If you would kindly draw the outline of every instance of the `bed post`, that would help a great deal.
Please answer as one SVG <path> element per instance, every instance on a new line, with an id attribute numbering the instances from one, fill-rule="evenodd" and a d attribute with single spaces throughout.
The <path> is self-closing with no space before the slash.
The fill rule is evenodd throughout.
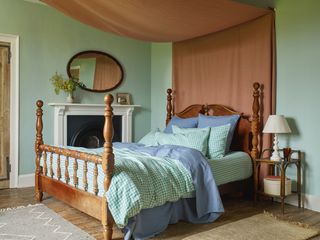
<path id="1" fill-rule="evenodd" d="M 260 84 L 256 82 L 253 85 L 254 90 L 253 93 L 253 98 L 252 112 L 253 110 L 251 126 L 252 136 L 252 147 L 251 154 L 250 154 L 253 159 L 255 159 L 259 157 L 259 152 L 258 148 L 259 140 L 259 131 L 260 125 L 259 120 L 260 102 L 259 104 L 260 92 Z"/>
<path id="2" fill-rule="evenodd" d="M 111 180 L 114 167 L 114 157 L 112 145 L 113 131 L 112 116 L 113 118 L 113 109 L 111 105 L 113 101 L 113 97 L 111 94 L 107 94 L 104 99 L 106 105 L 104 114 L 105 118 L 105 122 L 103 132 L 105 142 L 103 146 L 104 150 L 102 156 L 102 167 L 104 174 L 104 194 L 102 198 L 102 205 L 101 207 L 102 211 L 102 215 L 101 219 L 103 227 L 103 234 L 105 240 L 111 240 L 113 231 L 113 218 L 109 210 L 107 201 L 106 197 L 106 193 L 111 183 Z"/>
<path id="3" fill-rule="evenodd" d="M 43 194 L 42 191 L 40 181 L 41 168 L 40 167 L 41 152 L 40 147 L 43 143 L 42 131 L 43 129 L 43 123 L 42 119 L 43 113 L 42 107 L 43 105 L 43 101 L 39 100 L 36 103 L 37 108 L 36 113 L 36 139 L 35 143 L 36 161 L 35 181 L 35 195 L 36 199 L 38 202 L 42 201 Z"/>
<path id="4" fill-rule="evenodd" d="M 172 117 L 172 112 L 173 108 L 172 103 L 172 89 L 168 88 L 167 91 L 167 104 L 166 108 L 167 112 L 166 119 L 166 125 L 168 124 Z"/>

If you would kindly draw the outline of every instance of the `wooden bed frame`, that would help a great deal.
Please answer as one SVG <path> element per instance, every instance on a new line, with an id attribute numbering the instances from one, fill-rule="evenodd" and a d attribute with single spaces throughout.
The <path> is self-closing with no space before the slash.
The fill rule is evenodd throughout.
<path id="1" fill-rule="evenodd" d="M 37 101 L 36 120 L 36 139 L 35 144 L 36 160 L 35 183 L 35 195 L 38 202 L 42 201 L 43 195 L 43 191 L 47 193 L 75 208 L 101 221 L 103 228 L 104 239 L 108 240 L 112 239 L 114 221 L 107 204 L 106 193 L 110 185 L 114 168 L 114 157 L 112 145 L 113 128 L 112 124 L 113 110 L 112 106 L 113 98 L 112 94 L 107 94 L 104 99 L 106 105 L 104 114 L 105 120 L 103 134 L 105 142 L 102 156 L 46 145 L 43 142 L 42 130 L 43 130 L 42 112 L 43 102 L 40 100 Z M 254 83 L 253 100 L 253 114 L 251 120 L 242 114 L 237 127 L 231 149 L 244 151 L 250 154 L 252 158 L 258 158 L 259 128 L 259 112 L 260 106 L 259 102 L 260 94 L 260 83 Z M 183 118 L 197 116 L 199 112 L 208 115 L 230 115 L 239 113 L 229 108 L 222 105 L 192 105 L 181 112 L 175 114 L 173 110 L 172 97 L 172 90 L 168 88 L 167 105 L 167 114 L 166 123 L 168 123 L 174 114 Z M 104 180 L 103 188 L 104 194 L 102 197 L 98 196 L 98 165 L 102 165 Z M 88 181 L 87 177 L 88 171 L 87 165 L 89 162 L 94 164 L 93 175 L 93 193 L 88 192 Z M 83 161 L 83 186 L 85 186 L 85 190 L 78 189 L 78 161 Z M 69 157 L 74 158 L 73 169 L 73 186 L 68 184 L 70 179 L 68 169 L 69 161 Z M 66 157 L 64 178 L 66 179 L 66 183 L 62 182 L 61 164 L 60 157 L 62 155 Z M 54 177 L 52 153 L 57 154 L 57 160 L 56 179 L 52 178 Z M 39 166 L 42 155 L 45 160 L 43 166 Z M 51 152 L 49 164 L 47 164 L 47 154 Z M 227 184 L 226 189 L 231 189 L 233 185 Z M 223 191 L 223 187 L 219 191 Z"/>

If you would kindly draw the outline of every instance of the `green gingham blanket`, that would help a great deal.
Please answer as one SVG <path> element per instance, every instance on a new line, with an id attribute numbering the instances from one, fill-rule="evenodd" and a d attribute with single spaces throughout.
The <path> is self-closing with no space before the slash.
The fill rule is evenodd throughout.
<path id="1" fill-rule="evenodd" d="M 164 158 L 154 157 L 149 154 L 131 150 L 124 148 L 114 148 L 115 162 L 115 168 L 110 187 L 107 193 L 108 206 L 116 224 L 121 228 L 127 225 L 129 218 L 134 216 L 144 209 L 160 206 L 167 202 L 173 202 L 183 198 L 194 197 L 194 187 L 190 172 L 186 169 L 182 163 L 177 160 L 165 157 Z M 88 170 L 87 174 L 88 180 L 88 191 L 93 193 L 93 175 L 94 163 L 88 163 Z M 104 195 L 103 186 L 104 177 L 101 165 L 98 165 L 98 186 L 99 190 L 98 195 L 100 196 Z M 77 173 L 79 183 L 78 188 L 84 189 L 83 182 L 83 161 L 78 160 L 78 169 Z M 95 149 L 90 149 L 75 147 L 66 147 L 66 148 L 80 151 L 88 153 L 102 155 L 103 148 Z M 73 186 L 73 158 L 69 158 L 69 167 L 68 167 L 70 179 L 69 184 Z M 66 182 L 64 178 L 65 168 L 65 157 L 61 155 L 60 162 L 62 176 L 61 181 Z M 53 166 L 54 178 L 57 179 L 57 155 L 53 153 Z M 50 160 L 50 153 L 48 153 L 47 160 L 47 165 L 49 168 Z M 43 156 L 40 163 L 43 167 Z"/>
<path id="2" fill-rule="evenodd" d="M 179 161 L 165 157 L 161 158 L 123 148 L 124 149 L 118 149 L 114 148 L 115 160 L 115 170 L 107 196 L 110 211 L 115 221 L 119 227 L 124 227 L 127 223 L 129 218 L 134 216 L 143 209 L 151 208 L 162 205 L 167 202 L 173 202 L 183 198 L 193 197 L 194 193 L 194 188 L 190 172 Z"/>

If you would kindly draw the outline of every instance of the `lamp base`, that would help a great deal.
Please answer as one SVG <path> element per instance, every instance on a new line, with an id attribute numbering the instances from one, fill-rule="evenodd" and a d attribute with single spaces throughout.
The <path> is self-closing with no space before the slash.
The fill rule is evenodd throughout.
<path id="1" fill-rule="evenodd" d="M 273 148 L 272 157 L 271 155 L 270 160 L 275 161 L 280 161 L 281 159 L 280 155 L 278 151 L 279 147 L 278 149 L 278 138 L 277 134 L 274 134 Z"/>

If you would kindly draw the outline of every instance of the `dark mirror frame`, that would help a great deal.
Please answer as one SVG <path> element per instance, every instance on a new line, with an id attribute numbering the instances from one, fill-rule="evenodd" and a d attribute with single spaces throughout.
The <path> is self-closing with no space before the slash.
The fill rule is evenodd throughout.
<path id="1" fill-rule="evenodd" d="M 123 68 L 119 61 L 116 58 L 109 54 L 101 51 L 91 50 L 86 50 L 88 51 L 83 51 L 76 54 L 68 61 L 67 68 L 67 73 L 70 78 L 72 77 L 70 70 L 71 64 L 73 60 L 79 56 L 84 54 L 88 54 L 93 53 L 103 55 L 112 59 L 119 67 L 121 72 L 121 76 L 118 83 L 113 87 L 111 88 L 100 90 L 96 90 L 84 87 L 80 85 L 78 86 L 84 90 L 92 92 L 97 92 L 101 93 L 113 90 L 120 86 L 121 83 L 123 82 L 124 74 Z"/>

